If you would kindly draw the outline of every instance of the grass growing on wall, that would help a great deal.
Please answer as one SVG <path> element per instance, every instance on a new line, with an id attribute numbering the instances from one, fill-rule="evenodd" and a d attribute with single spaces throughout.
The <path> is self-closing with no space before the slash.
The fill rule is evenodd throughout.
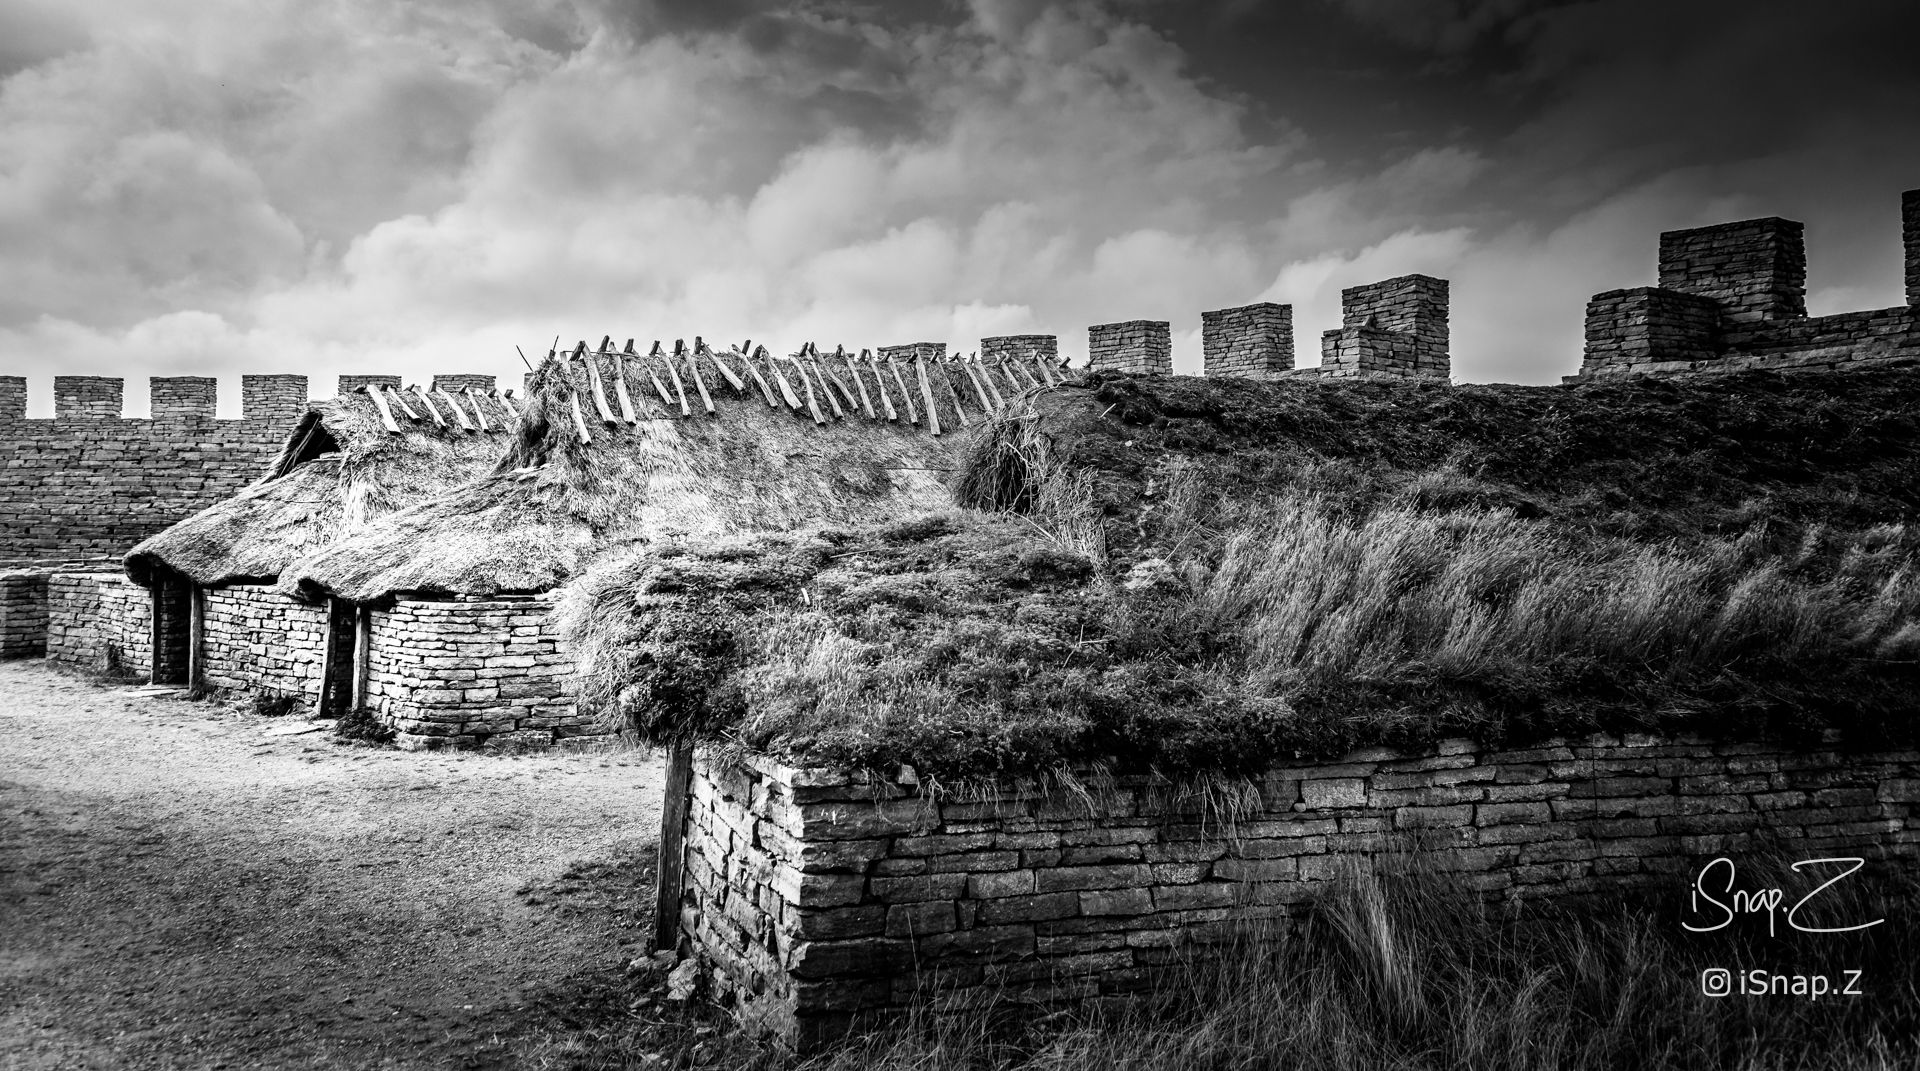
<path id="1" fill-rule="evenodd" d="M 628 1028 L 552 1046 L 543 1053 L 547 1067 L 797 1068 L 815 1071 L 1158 1071 L 1165 1068 L 1439 1069 L 1818 1069 L 1912 1067 L 1920 1052 L 1920 892 L 1911 882 L 1839 885 L 1801 921 L 1830 927 L 1886 919 L 1871 930 L 1841 934 L 1769 933 L 1759 917 L 1717 933 L 1687 933 L 1680 926 L 1684 882 L 1655 902 L 1576 908 L 1515 920 L 1504 920 L 1434 874 L 1354 875 L 1331 887 L 1300 934 L 1275 946 L 1244 940 L 1192 947 L 1136 1000 L 1082 1005 L 1038 1019 L 1006 1000 L 990 1011 L 940 1017 L 926 1010 L 805 1062 L 784 1059 L 693 1018 L 637 1017 Z M 1826 977 L 1837 990 L 1856 969 L 1863 996 L 1706 996 L 1700 975 L 1709 968 Z M 1742 871 L 1741 887 L 1779 886 L 1797 897 L 1813 884 L 1779 865 Z"/>

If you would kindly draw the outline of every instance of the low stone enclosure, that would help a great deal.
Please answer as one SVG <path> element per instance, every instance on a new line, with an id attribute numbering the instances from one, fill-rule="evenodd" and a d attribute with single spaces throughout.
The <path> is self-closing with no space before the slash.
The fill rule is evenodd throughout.
<path id="1" fill-rule="evenodd" d="M 302 709 L 334 712 L 365 706 L 396 732 L 396 744 L 410 750 L 497 743 L 591 743 L 604 738 L 572 703 L 571 661 L 560 648 L 548 597 L 505 597 L 489 600 L 402 599 L 362 611 L 346 603 L 310 604 L 287 597 L 266 585 L 239 584 L 195 591 L 168 588 L 156 596 L 117 573 L 46 573 L 20 571 L 0 575 L 0 635 L 11 658 L 39 655 L 72 668 L 123 673 L 153 681 L 296 699 Z M 157 639 L 162 655 L 158 672 L 150 655 Z M 162 628 L 153 629 L 154 606 L 161 607 Z M 19 605 L 41 618 L 15 617 Z"/>
<path id="2" fill-rule="evenodd" d="M 939 1012 L 974 1013 L 986 1005 L 1039 1005 L 1138 991 L 1187 948 L 1249 931 L 1279 936 L 1303 917 L 1316 893 L 1342 873 L 1415 848 L 1420 858 L 1490 900 L 1510 904 L 1644 888 L 1681 895 L 1705 861 L 1774 844 L 1802 858 L 1858 856 L 1880 865 L 1920 855 L 1914 808 L 1920 801 L 1920 751 L 1859 754 L 1680 738 L 1597 736 L 1500 751 L 1453 739 L 1422 755 L 1373 748 L 1326 762 L 1274 768 L 1235 791 L 1183 792 L 1145 777 L 1124 777 L 1080 791 L 1019 782 L 980 786 L 954 798 L 927 794 L 911 775 L 886 779 L 834 770 L 797 769 L 751 755 L 737 765 L 703 751 L 692 762 L 678 935 L 684 950 L 700 957 L 713 995 L 753 1028 L 802 1051 L 918 1001 Z"/>
<path id="3" fill-rule="evenodd" d="M 1709 371 L 1884 368 L 1920 365 L 1920 189 L 1901 196 L 1906 306 L 1809 318 L 1805 310 L 1806 266 L 1804 226 L 1775 216 L 1661 234 L 1657 286 L 1614 290 L 1596 295 L 1587 306 L 1585 353 L 1580 373 L 1567 381 L 1632 374 L 1670 374 Z"/>

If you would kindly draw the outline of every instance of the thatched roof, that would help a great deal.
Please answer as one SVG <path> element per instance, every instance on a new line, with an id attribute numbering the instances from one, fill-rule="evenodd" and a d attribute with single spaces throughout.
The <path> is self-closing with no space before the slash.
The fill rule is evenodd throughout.
<path id="1" fill-rule="evenodd" d="M 475 390 L 461 395 L 374 387 L 314 404 L 299 420 L 262 480 L 139 543 L 123 560 L 129 577 L 147 585 L 160 569 L 170 570 L 201 586 L 276 579 L 288 563 L 386 514 L 433 496 L 492 467 L 510 443 L 508 431 L 517 413 L 511 401 Z"/>
<path id="2" fill-rule="evenodd" d="M 953 487 L 964 511 L 873 526 L 683 542 L 611 558 L 570 589 L 562 611 L 586 710 L 655 739 L 696 737 L 770 752 L 801 764 L 916 767 L 940 780 L 1088 762 L 1164 770 L 1235 770 L 1370 745 L 1417 747 L 1454 735 L 1496 744 L 1599 731 L 1673 731 L 1817 741 L 1827 729 L 1866 747 L 1920 739 L 1920 372 L 1736 376 L 1547 387 L 1136 377 L 1103 373 L 1024 395 L 969 438 Z"/>
<path id="3" fill-rule="evenodd" d="M 788 358 L 713 352 L 696 342 L 696 348 L 648 354 L 577 351 L 548 359 L 533 378 L 513 446 L 496 470 L 433 501 L 405 509 L 301 560 L 282 580 L 309 598 L 326 594 L 366 602 L 403 592 L 472 595 L 541 592 L 561 585 L 610 548 L 665 539 L 793 529 L 813 522 L 865 523 L 944 505 L 951 499 L 945 485 L 958 434 L 1008 397 L 1060 377 L 1050 365 L 948 361 L 920 353 L 879 358 L 808 350 Z"/>

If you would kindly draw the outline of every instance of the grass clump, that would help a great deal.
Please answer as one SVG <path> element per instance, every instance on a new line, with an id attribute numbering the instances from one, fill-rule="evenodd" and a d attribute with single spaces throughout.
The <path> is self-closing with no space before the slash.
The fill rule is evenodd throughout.
<path id="1" fill-rule="evenodd" d="M 1715 933 L 1688 933 L 1670 903 L 1617 901 L 1545 909 L 1514 918 L 1491 908 L 1443 874 L 1404 865 L 1375 871 L 1356 869 L 1331 884 L 1301 924 L 1249 922 L 1179 947 L 1137 994 L 1086 1002 L 1039 1017 L 1010 990 L 989 1008 L 942 1014 L 934 1001 L 806 1061 L 789 1058 L 713 1026 L 700 1010 L 633 1015 L 630 1025 L 544 1048 L 539 1066 L 586 1068 L 633 1066 L 753 1068 L 828 1071 L 911 1068 L 926 1071 L 1145 1071 L 1167 1068 L 1438 1069 L 1817 1069 L 1910 1067 L 1920 1056 L 1920 891 L 1908 880 L 1854 878 L 1830 891 L 1814 925 L 1841 926 L 1881 917 L 1882 925 L 1851 933 L 1770 932 L 1761 917 Z M 1709 997 L 1702 992 L 1701 972 L 1714 968 L 1827 978 L 1833 990 L 1819 1001 L 1790 995 Z M 1804 874 L 1743 862 L 1742 887 L 1810 888 Z M 1857 970 L 1859 996 L 1838 994 Z"/>
<path id="2" fill-rule="evenodd" d="M 334 735 L 339 739 L 379 745 L 390 744 L 395 737 L 395 732 L 381 721 L 374 711 L 365 707 L 356 707 L 341 714 L 334 727 Z"/>

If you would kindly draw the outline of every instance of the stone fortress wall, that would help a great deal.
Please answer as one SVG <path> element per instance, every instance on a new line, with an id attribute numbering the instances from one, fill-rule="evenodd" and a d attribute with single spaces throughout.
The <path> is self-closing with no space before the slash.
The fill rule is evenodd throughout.
<path id="1" fill-rule="evenodd" d="M 1906 305 L 1809 318 L 1806 311 L 1806 260 L 1804 226 L 1775 216 L 1663 233 L 1658 247 L 1658 286 L 1612 290 L 1594 296 L 1586 308 L 1584 363 L 1572 382 L 1634 374 L 1665 374 L 1748 370 L 1825 370 L 1920 366 L 1920 189 L 1902 195 L 1902 227 Z"/>
<path id="2" fill-rule="evenodd" d="M 233 494 L 262 476 L 309 405 L 309 379 L 301 375 L 243 375 L 240 418 L 229 420 L 216 418 L 216 380 L 210 377 L 151 377 L 151 417 L 123 418 L 124 380 L 116 377 L 55 376 L 53 417 L 27 418 L 27 380 L 17 376 L 0 376 L 0 566 L 94 560 L 112 564 L 136 543 Z M 434 386 L 493 388 L 491 375 L 435 375 Z M 370 382 L 399 387 L 398 376 L 340 376 L 339 393 L 347 394 Z"/>

